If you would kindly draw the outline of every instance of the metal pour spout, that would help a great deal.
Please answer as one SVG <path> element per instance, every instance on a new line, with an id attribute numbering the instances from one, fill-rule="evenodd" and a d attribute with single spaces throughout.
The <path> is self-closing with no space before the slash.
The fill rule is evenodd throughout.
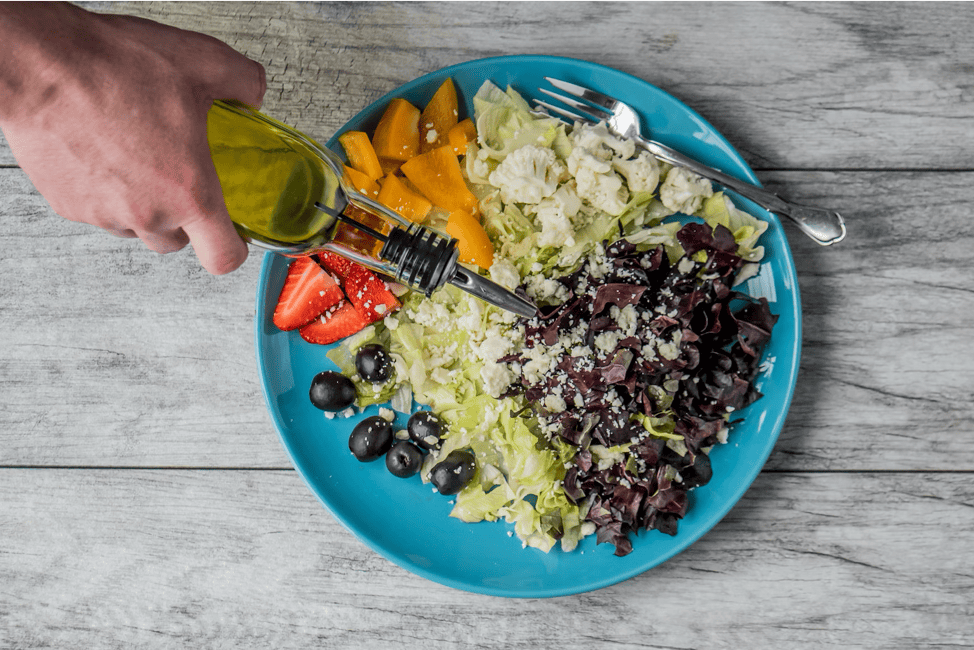
<path id="1" fill-rule="evenodd" d="M 494 305 L 530 319 L 537 315 L 538 309 L 532 302 L 481 276 L 470 271 L 457 263 L 449 282 L 453 285 Z"/>
<path id="2" fill-rule="evenodd" d="M 389 265 L 378 269 L 392 275 L 409 286 L 429 295 L 448 282 L 461 289 L 498 307 L 528 318 L 537 315 L 537 307 L 527 299 L 463 267 L 458 261 L 457 240 L 445 237 L 427 228 L 415 224 L 393 225 L 390 231 L 384 234 L 343 214 L 335 214 L 337 219 L 363 231 L 383 243 L 377 257 Z M 389 209 L 369 200 L 364 207 L 370 212 L 383 214 Z M 319 209 L 332 212 L 319 204 Z M 370 260 L 362 260 L 355 258 L 367 264 Z"/>

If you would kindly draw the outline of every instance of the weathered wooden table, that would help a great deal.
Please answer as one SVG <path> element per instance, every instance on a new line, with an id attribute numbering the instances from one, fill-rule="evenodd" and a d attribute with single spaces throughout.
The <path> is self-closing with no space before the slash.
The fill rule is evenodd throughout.
<path id="1" fill-rule="evenodd" d="M 799 275 L 804 319 L 803 359 L 794 402 L 776 449 L 751 490 L 720 524 L 687 551 L 641 576 L 598 592 L 546 600 L 511 600 L 464 593 L 418 578 L 372 552 L 331 518 L 292 469 L 267 414 L 258 384 L 252 325 L 260 253 L 230 276 L 215 278 L 202 271 L 190 250 L 166 256 L 55 216 L 0 145 L 0 648 L 116 648 L 179 647 L 274 648 L 786 648 L 826 646 L 909 648 L 974 646 L 974 86 L 974 6 L 963 4 L 590 4 L 586 3 L 336 4 L 92 3 L 94 10 L 131 13 L 214 35 L 264 64 L 269 72 L 265 111 L 324 140 L 366 104 L 406 81 L 447 65 L 487 56 L 527 53 L 575 56 L 632 73 L 674 94 L 704 116 L 733 142 L 766 185 L 798 201 L 835 207 L 846 215 L 850 236 L 834 248 L 820 248 L 786 223 Z"/>

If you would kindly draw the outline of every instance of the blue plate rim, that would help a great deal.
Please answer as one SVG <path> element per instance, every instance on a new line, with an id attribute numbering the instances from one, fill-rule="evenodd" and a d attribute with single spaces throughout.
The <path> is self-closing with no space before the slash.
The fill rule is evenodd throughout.
<path id="1" fill-rule="evenodd" d="M 421 577 L 459 590 L 493 596 L 517 598 L 545 598 L 566 596 L 605 588 L 642 574 L 678 555 L 711 531 L 736 505 L 754 482 L 774 447 L 788 413 L 794 394 L 800 363 L 802 335 L 801 303 L 794 261 L 787 239 L 782 232 L 781 238 L 785 278 L 794 293 L 794 309 L 790 315 L 794 320 L 795 335 L 790 352 L 794 361 L 791 373 L 788 377 L 782 408 L 777 413 L 756 469 L 736 485 L 736 489 L 723 500 L 724 506 L 713 511 L 697 526 L 699 532 L 667 551 L 653 555 L 650 560 L 631 569 L 561 589 L 538 588 L 515 591 L 472 583 L 431 571 L 367 537 L 331 506 L 302 469 L 291 442 L 285 434 L 286 425 L 275 407 L 266 376 L 270 366 L 266 350 L 261 346 L 262 306 L 267 294 L 270 271 L 278 255 L 266 252 L 263 258 L 257 287 L 254 326 L 256 359 L 261 380 L 261 391 L 279 437 L 292 464 L 305 484 L 329 513 L 351 533 L 384 558 Z M 692 109 L 671 94 L 633 75 L 603 65 L 569 57 L 541 55 L 506 55 L 465 61 L 423 75 L 390 91 L 354 115 L 325 145 L 335 149 L 338 135 L 348 128 L 348 124 L 357 122 L 391 99 L 422 86 L 433 78 L 443 77 L 475 65 L 543 64 L 554 62 L 625 77 L 633 84 L 647 86 L 679 105 L 687 115 L 709 129 L 722 143 L 724 149 L 740 167 L 738 171 L 755 184 L 761 185 L 753 171 L 723 135 Z M 760 216 L 780 229 L 781 224 L 776 215 L 751 204 L 746 211 Z M 734 195 L 736 205 L 750 203 Z M 519 552 L 537 552 L 532 549 Z"/>

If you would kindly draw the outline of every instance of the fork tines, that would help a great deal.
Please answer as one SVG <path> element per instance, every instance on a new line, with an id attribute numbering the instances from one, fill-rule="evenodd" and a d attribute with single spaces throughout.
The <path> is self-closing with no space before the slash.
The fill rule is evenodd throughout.
<path id="1" fill-rule="evenodd" d="M 562 95 L 543 88 L 537 88 L 540 92 L 580 112 L 580 114 L 556 105 L 537 99 L 532 99 L 533 103 L 572 121 L 593 124 L 603 121 L 607 121 L 612 115 L 599 107 L 578 100 L 572 97 Z M 548 78 L 553 83 L 555 80 Z"/>

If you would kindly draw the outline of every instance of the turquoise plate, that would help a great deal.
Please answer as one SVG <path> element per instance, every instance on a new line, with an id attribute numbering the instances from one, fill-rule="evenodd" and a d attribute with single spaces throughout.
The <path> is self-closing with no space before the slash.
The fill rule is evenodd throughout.
<path id="1" fill-rule="evenodd" d="M 709 484 L 691 491 L 690 508 L 675 537 L 645 530 L 633 539 L 633 553 L 616 558 L 612 544 L 596 545 L 595 535 L 586 538 L 574 552 L 525 550 L 506 522 L 466 524 L 450 517 L 451 502 L 416 477 L 400 480 L 389 473 L 382 462 L 360 463 L 348 452 L 347 437 L 360 417 L 330 421 L 309 402 L 308 391 L 313 375 L 335 366 L 324 356 L 328 348 L 305 343 L 296 332 L 279 332 L 270 320 L 286 273 L 287 259 L 269 253 L 264 257 L 256 298 L 256 352 L 265 400 L 280 437 L 296 469 L 331 514 L 377 553 L 419 576 L 462 590 L 505 597 L 552 597 L 600 589 L 640 574 L 681 552 L 711 529 L 742 497 L 762 468 L 783 426 L 796 382 L 800 352 L 800 303 L 793 258 L 778 218 L 736 195 L 734 203 L 771 224 L 762 241 L 767 253 L 760 274 L 745 284 L 747 293 L 766 296 L 779 319 L 766 352 L 758 387 L 765 396 L 739 414 L 744 420 L 733 427 L 730 442 L 712 451 L 713 477 Z M 355 116 L 342 130 L 371 130 L 391 98 L 402 97 L 422 107 L 446 78 L 452 76 L 467 116 L 473 114 L 472 97 L 486 79 L 503 88 L 509 84 L 526 97 L 533 97 L 546 75 L 587 86 L 634 104 L 657 139 L 708 164 L 744 179 L 759 182 L 742 158 L 712 126 L 677 99 L 638 78 L 593 63 L 546 56 L 509 56 L 466 62 L 425 75 L 388 94 Z M 338 152 L 337 135 L 326 144 Z"/>

